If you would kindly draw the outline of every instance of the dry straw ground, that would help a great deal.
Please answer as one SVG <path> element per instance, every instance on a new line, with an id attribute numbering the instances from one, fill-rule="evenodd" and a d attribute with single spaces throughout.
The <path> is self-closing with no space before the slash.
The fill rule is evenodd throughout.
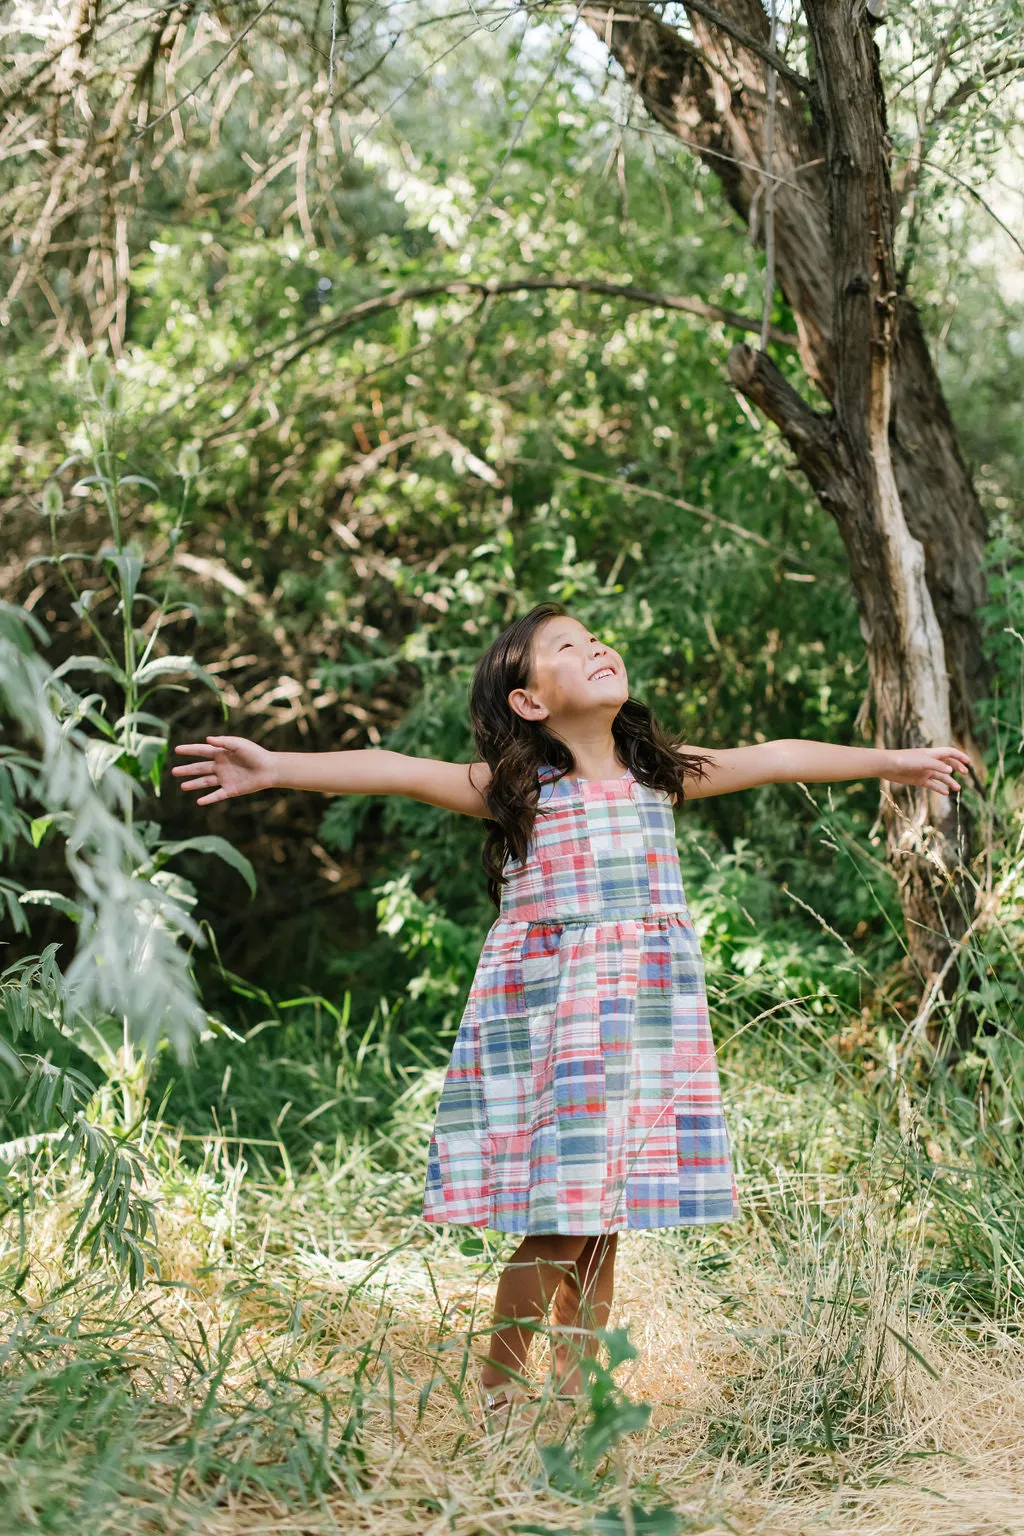
<path id="1" fill-rule="evenodd" d="M 151 1133 L 150 1148 L 159 1155 L 161 1282 L 118 1294 L 95 1274 L 62 1291 L 61 1245 L 73 1191 L 43 1188 L 23 1227 L 7 1216 L 4 1267 L 29 1254 L 28 1271 L 5 1317 L 2 1507 L 5 1529 L 211 1536 L 334 1532 L 426 1536 L 444 1533 L 693 1531 L 791 1536 L 840 1530 L 863 1536 L 1004 1536 L 1024 1530 L 1024 1348 L 1014 1327 L 947 1317 L 941 1290 L 921 1286 L 929 1242 L 927 1209 L 894 1208 L 890 1187 L 870 1162 L 827 1178 L 777 1180 L 775 1191 L 754 1191 L 741 1222 L 700 1233 L 630 1234 L 623 1240 L 614 1327 L 627 1327 L 638 1354 L 615 1371 L 620 1396 L 652 1405 L 645 1429 L 616 1433 L 573 1491 L 551 1486 L 539 1448 L 562 1442 L 575 1466 L 590 1409 L 575 1424 L 555 1407 L 536 1432 L 520 1431 L 496 1447 L 482 1437 L 472 1390 L 472 1352 L 481 1348 L 496 1264 L 509 1245 L 463 1253 L 464 1234 L 432 1234 L 415 1218 L 415 1166 L 387 1170 L 350 1158 L 294 1179 L 257 1179 L 231 1143 L 209 1139 L 200 1160 L 183 1158 L 181 1141 Z"/>

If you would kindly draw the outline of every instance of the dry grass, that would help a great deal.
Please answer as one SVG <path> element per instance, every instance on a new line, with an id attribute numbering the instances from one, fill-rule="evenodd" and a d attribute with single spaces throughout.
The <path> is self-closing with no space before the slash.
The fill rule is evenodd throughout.
<path id="1" fill-rule="evenodd" d="M 916 1281 L 925 1231 L 908 1218 L 897 1224 L 871 1184 L 833 1179 L 824 1226 L 820 1202 L 787 1198 L 800 1229 L 786 1238 L 753 1219 L 700 1234 L 631 1234 L 622 1242 L 615 1326 L 627 1326 L 639 1354 L 616 1372 L 619 1389 L 652 1405 L 649 1425 L 613 1446 L 607 1480 L 593 1501 L 558 1492 L 545 1479 L 537 1443 L 572 1442 L 572 1429 L 556 1417 L 498 1447 L 483 1440 L 472 1398 L 472 1336 L 486 1324 L 497 1254 L 462 1255 L 455 1243 L 398 1214 L 370 1228 L 325 1212 L 323 1182 L 310 1177 L 289 1188 L 248 1185 L 218 1147 L 197 1174 L 173 1156 L 162 1188 L 161 1284 L 117 1297 L 81 1286 L 57 1296 L 67 1201 L 40 1202 L 27 1234 L 33 1265 L 11 1314 L 6 1357 L 5 1444 L 6 1520 L 17 1528 L 104 1533 L 194 1532 L 198 1536 L 344 1532 L 418 1536 L 476 1532 L 630 1530 L 629 1521 L 595 1528 L 595 1512 L 671 1504 L 682 1531 L 993 1536 L 1024 1530 L 1024 1346 L 1016 1334 L 990 1324 L 968 1335 Z M 46 1428 L 71 1403 L 58 1470 Z M 68 1376 L 83 1358 L 106 1362 L 90 1382 Z M 47 1496 L 68 1512 L 65 1524 L 51 1511 Z M 400 1181 L 392 1209 L 408 1208 Z"/>

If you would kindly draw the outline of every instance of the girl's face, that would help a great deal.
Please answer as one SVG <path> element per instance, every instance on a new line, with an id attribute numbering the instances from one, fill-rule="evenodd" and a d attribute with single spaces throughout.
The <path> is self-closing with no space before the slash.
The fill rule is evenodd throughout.
<path id="1" fill-rule="evenodd" d="M 612 719 L 628 698 L 628 681 L 625 664 L 618 652 L 598 639 L 577 620 L 567 616 L 556 616 L 544 621 L 535 634 L 532 649 L 532 675 L 527 687 L 514 690 L 509 694 L 509 706 L 526 719 L 544 721 L 551 727 L 561 719 L 593 713 L 609 713 Z"/>

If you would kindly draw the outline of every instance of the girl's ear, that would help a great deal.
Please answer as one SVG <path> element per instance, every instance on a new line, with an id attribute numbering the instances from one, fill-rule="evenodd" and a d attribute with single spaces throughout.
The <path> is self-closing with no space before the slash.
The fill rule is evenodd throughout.
<path id="1" fill-rule="evenodd" d="M 508 703 L 510 708 L 523 719 L 533 721 L 547 719 L 549 712 L 547 707 L 525 690 L 520 688 L 512 691 L 508 696 Z"/>

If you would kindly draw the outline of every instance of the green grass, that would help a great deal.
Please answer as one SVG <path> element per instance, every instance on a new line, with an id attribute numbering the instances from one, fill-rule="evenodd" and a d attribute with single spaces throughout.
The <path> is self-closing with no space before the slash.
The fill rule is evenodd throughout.
<path id="1" fill-rule="evenodd" d="M 473 1386 L 497 1272 L 514 1239 L 427 1227 L 420 1214 L 426 1143 L 448 1047 L 403 1038 L 386 1003 L 362 1022 L 321 999 L 274 1000 L 240 984 L 239 1018 L 250 1038 L 209 1043 L 190 1072 L 161 1064 L 139 1143 L 159 1224 L 154 1268 L 134 1292 L 108 1268 L 68 1267 L 66 1245 L 87 1187 L 84 1172 L 50 1162 L 52 1146 L 39 1147 L 8 1167 L 9 1207 L 0 1228 L 0 1532 L 125 1533 L 524 1531 L 563 1532 L 844 1529 L 857 1532 L 1014 1531 L 1024 1463 L 1024 1266 L 1021 1072 L 1014 995 L 1019 943 L 1014 854 L 1003 864 L 1002 897 L 964 947 L 944 1016 L 971 1005 L 980 1023 L 971 1048 L 944 1062 L 923 1037 L 907 1049 L 910 989 L 898 968 L 875 975 L 863 1006 L 852 1003 L 847 975 L 830 991 L 820 943 L 802 976 L 795 941 L 743 969 L 709 936 L 709 976 L 742 1216 L 725 1227 L 630 1234 L 623 1243 L 610 1361 L 595 1375 L 584 1414 L 574 1428 L 551 1414 L 536 1432 L 495 1447 L 481 1440 Z M 851 956 L 832 940 L 837 967 Z"/>
<path id="2" fill-rule="evenodd" d="M 64 1275 L 61 1253 L 80 1187 L 37 1155 L 35 1203 L 4 1227 L 4 1348 L 0 1368 L 0 1528 L 10 1531 L 422 1530 L 430 1517 L 453 1529 L 600 1530 L 677 1519 L 676 1529 L 730 1529 L 756 1518 L 769 1531 L 847 1503 L 848 1521 L 903 1510 L 893 1529 L 926 1529 L 943 1501 L 999 1501 L 983 1470 L 1002 1434 L 1019 1449 L 1020 1277 L 1011 1199 L 1019 1176 L 1005 1132 L 963 1136 L 966 1107 L 953 1099 L 953 1078 L 937 1081 L 903 1130 L 882 1073 L 865 1064 L 865 1044 L 846 1051 L 793 1005 L 789 1046 L 759 1034 L 722 1062 L 745 1214 L 729 1227 L 632 1235 L 624 1245 L 618 1317 L 640 1354 L 620 1364 L 591 1408 L 588 1438 L 558 1429 L 496 1451 L 482 1445 L 472 1400 L 473 1355 L 486 1328 L 489 1298 L 507 1240 L 491 1234 L 481 1243 L 427 1228 L 418 1217 L 425 1140 L 441 1071 L 415 1072 L 366 1047 L 351 1082 L 374 1090 L 352 1101 L 334 1042 L 319 1055 L 275 1057 L 273 1029 L 244 1047 L 219 1043 L 189 1086 L 174 1089 L 194 1105 L 228 1070 L 238 1128 L 225 1128 L 224 1095 L 212 1094 L 205 1130 L 194 1106 L 189 1130 L 151 1125 L 144 1140 L 159 1217 L 159 1275 L 134 1294 L 101 1272 Z M 248 1126 L 265 1127 L 276 1105 L 277 1133 L 245 1140 Z"/>

